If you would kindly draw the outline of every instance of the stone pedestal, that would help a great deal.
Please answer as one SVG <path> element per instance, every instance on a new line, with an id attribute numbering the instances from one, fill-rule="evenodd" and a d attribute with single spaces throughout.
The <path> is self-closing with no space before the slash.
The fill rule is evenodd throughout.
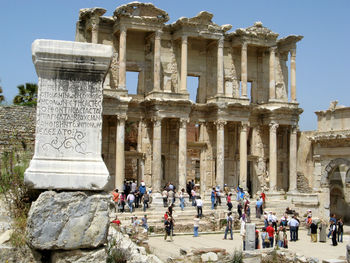
<path id="1" fill-rule="evenodd" d="M 36 40 L 32 46 L 33 61 L 39 78 L 39 84 L 36 120 L 35 154 L 25 174 L 25 182 L 29 187 L 37 189 L 102 190 L 108 184 L 109 173 L 101 157 L 102 102 L 102 84 L 112 57 L 112 47 L 103 45 L 63 41 L 45 40 Z"/>

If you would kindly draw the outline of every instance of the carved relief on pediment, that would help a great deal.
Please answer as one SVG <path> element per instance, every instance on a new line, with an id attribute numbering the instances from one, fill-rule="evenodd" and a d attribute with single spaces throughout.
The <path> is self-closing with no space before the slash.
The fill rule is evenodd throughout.
<path id="1" fill-rule="evenodd" d="M 149 3 L 131 2 L 133 3 L 126 4 L 119 7 L 114 11 L 114 17 L 126 16 L 129 17 L 140 17 L 153 19 L 164 23 L 168 21 L 169 20 L 169 16 L 168 15 L 165 11 L 158 8 L 153 5 L 154 4 Z"/>

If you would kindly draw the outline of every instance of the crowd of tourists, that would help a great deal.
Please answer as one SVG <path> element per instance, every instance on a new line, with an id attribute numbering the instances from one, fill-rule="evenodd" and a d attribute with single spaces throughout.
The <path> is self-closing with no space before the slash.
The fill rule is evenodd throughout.
<path id="1" fill-rule="evenodd" d="M 112 190 L 113 201 L 115 205 L 115 211 L 121 213 L 125 212 L 125 206 L 129 207 L 128 208 L 131 214 L 135 209 L 139 208 L 146 212 L 147 207 L 148 208 L 151 201 L 151 195 L 152 191 L 151 189 L 147 190 L 143 180 L 138 187 L 134 179 L 133 181 L 130 182 L 124 181 L 124 183 L 122 191 L 119 191 L 119 189 Z"/>
<path id="2" fill-rule="evenodd" d="M 262 192 L 256 200 L 255 205 L 255 214 L 257 219 L 263 220 L 264 227 L 261 230 L 255 229 L 255 249 L 267 248 L 276 246 L 286 248 L 288 248 L 288 242 L 295 242 L 299 240 L 299 227 L 302 223 L 297 212 L 287 207 L 282 217 L 278 219 L 275 212 L 269 211 L 264 211 L 266 206 L 266 195 Z M 196 208 L 196 212 L 193 220 L 193 236 L 198 238 L 199 234 L 200 221 L 203 216 L 203 201 L 200 195 L 198 186 L 191 180 L 186 185 L 186 189 L 177 190 L 175 186 L 172 182 L 168 182 L 163 188 L 162 192 L 163 206 L 167 209 L 163 216 L 164 228 L 164 240 L 168 239 L 173 240 L 175 223 L 174 216 L 174 210 L 177 198 L 179 200 L 178 205 L 183 212 L 185 206 L 191 206 Z M 233 241 L 233 234 L 235 218 L 239 219 L 240 225 L 240 235 L 243 241 L 243 249 L 245 249 L 246 227 L 246 223 L 251 222 L 251 212 L 249 195 L 239 186 L 235 189 L 231 189 L 225 184 L 222 189 L 219 185 L 212 188 L 210 195 L 211 209 L 213 210 L 226 203 L 227 208 L 226 225 L 223 239 L 227 239 L 228 234 Z M 125 182 L 121 193 L 117 188 L 112 192 L 116 210 L 124 213 L 126 204 L 131 212 L 138 208 L 142 209 L 146 211 L 151 201 L 151 189 L 146 190 L 145 184 L 142 180 L 139 186 L 134 182 Z M 332 239 L 332 243 L 335 247 L 338 242 L 343 242 L 343 223 L 342 218 L 336 219 L 335 215 L 331 216 L 329 222 L 312 217 L 312 213 L 309 209 L 306 214 L 305 225 L 310 237 L 311 242 L 317 242 L 317 237 L 319 232 L 319 242 L 326 242 L 327 238 Z M 135 217 L 131 218 L 133 227 L 140 225 L 148 231 L 147 215 L 145 215 L 141 222 Z M 236 198 L 237 204 L 236 211 L 233 211 L 233 198 Z M 116 218 L 112 223 L 120 225 L 120 221 Z M 186 193 L 188 197 L 188 203 L 186 200 Z"/>

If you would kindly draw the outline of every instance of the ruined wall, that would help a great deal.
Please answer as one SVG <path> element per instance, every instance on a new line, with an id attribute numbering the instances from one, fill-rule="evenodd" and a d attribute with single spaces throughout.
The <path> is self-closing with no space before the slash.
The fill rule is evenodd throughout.
<path id="1" fill-rule="evenodd" d="M 297 162 L 298 184 L 298 189 L 304 192 L 309 190 L 311 185 L 315 185 L 314 176 L 313 177 L 314 171 L 314 166 L 313 155 L 312 142 L 308 137 L 312 136 L 316 132 L 312 131 L 306 131 L 298 133 L 298 158 Z"/>
<path id="2" fill-rule="evenodd" d="M 34 147 L 35 131 L 36 107 L 18 106 L 13 106 L 0 106 L 0 154 L 4 153 L 3 152 L 11 150 L 11 149 L 15 143 L 20 146 L 33 151 Z"/>

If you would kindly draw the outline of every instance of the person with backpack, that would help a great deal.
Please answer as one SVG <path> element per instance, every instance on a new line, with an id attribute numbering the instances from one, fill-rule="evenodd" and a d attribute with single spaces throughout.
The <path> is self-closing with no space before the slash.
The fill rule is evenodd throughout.
<path id="1" fill-rule="evenodd" d="M 265 248 L 269 248 L 270 246 L 270 242 L 268 232 L 267 234 L 266 229 L 264 226 L 262 229 L 261 237 L 262 243 L 262 247 Z"/>
<path id="2" fill-rule="evenodd" d="M 150 206 L 148 205 L 149 201 L 149 195 L 146 191 L 143 195 L 142 199 L 143 205 L 143 210 L 145 213 L 146 209 L 147 208 Z"/>

